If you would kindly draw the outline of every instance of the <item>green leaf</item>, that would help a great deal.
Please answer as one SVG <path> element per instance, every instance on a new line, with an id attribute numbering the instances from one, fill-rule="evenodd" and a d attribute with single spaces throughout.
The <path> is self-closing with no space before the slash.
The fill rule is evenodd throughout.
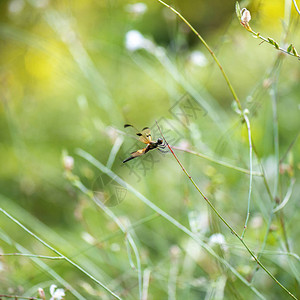
<path id="1" fill-rule="evenodd" d="M 290 44 L 287 49 L 287 53 L 288 51 L 290 53 L 292 50 L 293 46 L 294 45 Z"/>
<path id="2" fill-rule="evenodd" d="M 269 43 L 275 46 L 276 42 L 271 38 L 268 37 L 267 40 L 268 38 Z"/>
<path id="3" fill-rule="evenodd" d="M 292 49 L 292 53 L 296 56 L 299 56 L 295 47 L 293 45 Z"/>
<path id="4" fill-rule="evenodd" d="M 241 13 L 240 6 L 238 2 L 239 1 L 236 1 L 235 8 L 236 14 L 240 22 L 241 18 Z"/>
<path id="5" fill-rule="evenodd" d="M 274 41 L 275 44 L 274 45 L 276 49 L 279 49 L 279 47 L 278 43 Z"/>

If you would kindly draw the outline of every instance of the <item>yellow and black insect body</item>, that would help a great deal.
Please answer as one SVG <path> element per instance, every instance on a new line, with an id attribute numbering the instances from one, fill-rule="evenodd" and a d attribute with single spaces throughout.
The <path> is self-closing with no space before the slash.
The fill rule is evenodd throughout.
<path id="1" fill-rule="evenodd" d="M 151 132 L 149 128 L 145 127 L 141 132 L 137 132 L 136 134 L 139 138 L 140 141 L 148 145 L 144 148 L 131 153 L 130 157 L 124 160 L 123 163 L 125 163 L 135 158 L 147 153 L 149 151 L 155 149 L 157 149 L 163 152 L 165 151 L 160 150 L 166 147 L 163 143 L 163 139 L 158 137 L 157 141 L 152 141 Z M 130 127 L 134 128 L 137 131 L 133 126 L 129 124 L 125 124 L 124 126 L 125 128 Z"/>

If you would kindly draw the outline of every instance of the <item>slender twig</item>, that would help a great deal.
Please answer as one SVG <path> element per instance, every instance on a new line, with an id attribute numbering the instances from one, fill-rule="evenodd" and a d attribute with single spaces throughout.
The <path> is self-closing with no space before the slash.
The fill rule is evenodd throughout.
<path id="1" fill-rule="evenodd" d="M 46 247 L 54 252 L 60 256 L 68 262 L 87 276 L 92 280 L 98 284 L 113 296 L 117 299 L 122 299 L 117 295 L 101 282 L 98 280 L 92 275 L 85 270 L 77 264 L 64 255 L 54 248 L 47 243 L 31 231 L 16 219 L 7 212 L 4 209 L 0 208 L 0 211 L 5 215 L 12 221 L 22 228 L 25 231 L 30 235 L 37 240 Z"/>
<path id="2" fill-rule="evenodd" d="M 275 202 L 275 200 L 273 196 L 269 185 L 266 177 L 266 173 L 262 163 L 259 155 L 256 148 L 254 143 L 252 139 L 252 144 L 253 152 L 254 152 L 259 165 L 260 165 L 262 175 L 264 183 L 265 186 L 269 197 L 271 202 Z"/>
<path id="3" fill-rule="evenodd" d="M 170 266 L 168 284 L 168 299 L 171 300 L 176 300 L 176 285 L 178 273 L 179 263 L 179 257 L 180 251 L 178 247 L 176 246 L 172 246 L 170 250 L 170 262 L 171 262 Z"/>
<path id="4" fill-rule="evenodd" d="M 271 225 L 274 215 L 273 208 L 270 213 L 268 222 L 266 231 L 263 242 L 261 246 L 261 250 L 258 252 L 257 256 L 259 260 L 260 260 L 264 250 L 266 246 L 267 241 L 270 231 Z M 251 283 L 255 282 L 254 281 L 255 275 L 259 269 L 259 266 L 257 266 L 251 276 Z M 273 205 L 275 205 L 274 203 Z"/>
<path id="5" fill-rule="evenodd" d="M 60 284 L 64 286 L 66 290 L 70 291 L 71 294 L 77 299 L 81 300 L 85 300 L 86 298 L 81 295 L 74 287 L 58 274 L 51 268 L 39 258 L 35 257 L 29 257 L 38 267 L 38 268 L 43 270 L 56 280 L 56 282 L 60 282 Z M 21 253 L 27 254 L 31 254 L 28 249 L 25 248 L 12 239 L 10 236 L 8 236 L 4 233 L 1 234 L 1 239 L 11 246 L 15 248 Z"/>
<path id="6" fill-rule="evenodd" d="M 143 284 L 142 299 L 140 300 L 147 300 L 148 296 L 148 292 L 150 277 L 151 272 L 150 269 L 145 269 L 143 273 Z"/>
<path id="7" fill-rule="evenodd" d="M 274 276 L 261 262 L 254 253 L 248 246 L 245 242 L 242 237 L 240 237 L 227 221 L 223 218 L 211 202 L 203 193 L 195 182 L 186 170 L 182 164 L 179 160 L 162 133 L 158 123 L 156 123 L 163 138 L 165 143 L 182 169 L 183 171 L 197 190 L 208 204 L 210 207 L 230 230 L 240 241 L 242 243 L 249 253 L 257 263 L 274 281 L 287 293 L 294 299 L 297 299 L 290 291 L 277 280 Z"/>
<path id="8" fill-rule="evenodd" d="M 286 151 L 281 158 L 279 162 L 279 164 L 283 164 L 281 163 L 283 162 L 287 155 L 291 150 L 295 144 L 300 135 L 300 131 L 299 131 L 296 136 L 293 140 L 288 147 Z"/>
<path id="9" fill-rule="evenodd" d="M 292 178 L 290 185 L 286 194 L 284 198 L 280 204 L 275 208 L 273 210 L 274 214 L 275 213 L 282 209 L 288 202 L 291 196 L 293 188 L 295 182 L 295 178 Z"/>
<path id="10" fill-rule="evenodd" d="M 254 142 L 252 140 L 252 144 L 253 150 L 256 156 L 257 161 L 260 166 L 263 177 L 264 184 L 271 202 L 272 204 L 273 202 L 273 207 L 270 213 L 267 227 L 263 242 L 260 250 L 257 256 L 260 261 L 260 259 L 261 257 L 267 242 L 268 236 L 270 232 L 271 224 L 272 220 L 274 216 L 273 208 L 276 206 L 276 203 L 271 191 L 268 183 L 263 165 L 256 149 Z M 251 276 L 251 283 L 253 283 L 255 274 L 259 270 L 259 266 L 257 266 Z"/>
<path id="11" fill-rule="evenodd" d="M 93 192 L 89 190 L 83 185 L 81 181 L 75 177 L 74 176 L 73 185 L 75 186 L 91 199 L 99 207 L 115 222 L 121 231 L 125 234 L 126 240 L 125 240 L 128 253 L 128 256 L 131 267 L 132 267 L 137 270 L 138 274 L 139 294 L 139 298 L 141 299 L 142 293 L 142 278 L 141 265 L 139 253 L 136 245 L 130 233 L 115 214 L 109 208 L 105 206 L 103 202 L 93 195 Z M 130 247 L 131 247 L 135 255 L 136 260 L 137 264 L 136 268 L 132 260 L 131 255 Z"/>
<path id="12" fill-rule="evenodd" d="M 220 69 L 225 80 L 230 90 L 237 105 L 242 118 L 244 119 L 247 125 L 249 136 L 250 161 L 250 168 L 252 171 L 252 156 L 251 139 L 250 122 L 249 120 L 242 111 L 242 107 L 240 102 L 231 83 L 224 70 L 219 61 L 214 53 L 203 38 L 193 26 L 175 9 L 161 0 L 156 0 L 168 8 L 175 13 L 178 17 L 182 19 L 182 20 L 196 35 L 204 45 L 207 49 Z M 242 232 L 242 237 L 244 236 L 248 221 L 250 212 L 250 202 L 252 186 L 252 172 L 250 172 L 250 178 L 248 200 L 248 205 L 246 221 L 244 227 L 243 234 Z"/>
<path id="13" fill-rule="evenodd" d="M 270 91 L 271 98 L 272 102 L 273 118 L 274 141 L 276 165 L 276 174 L 274 186 L 274 195 L 275 199 L 277 197 L 279 181 L 280 179 L 280 167 L 279 146 L 279 132 L 278 123 L 277 102 L 277 95 L 276 91 L 277 85 L 277 77 L 276 77 L 273 83 L 272 88 Z M 280 223 L 282 230 L 284 242 L 287 250 L 290 251 L 288 239 L 286 231 L 285 221 L 283 211 L 281 211 L 279 217 Z"/>
<path id="14" fill-rule="evenodd" d="M 300 15 L 300 11 L 297 5 L 296 0 L 293 0 L 293 3 L 298 14 Z"/>
<path id="15" fill-rule="evenodd" d="M 34 300 L 43 299 L 41 298 L 33 297 L 29 297 L 14 295 L 10 295 L 0 294 L 0 299 L 4 298 L 8 298 L 21 299 L 25 299 Z"/>
<path id="16" fill-rule="evenodd" d="M 253 172 L 252 167 L 253 169 L 252 154 L 252 144 L 251 131 L 250 122 L 247 115 L 245 113 L 244 115 L 244 119 L 246 123 L 248 133 L 249 145 L 249 156 L 250 174 L 249 184 L 248 199 L 247 210 L 247 214 L 245 222 L 243 231 L 241 237 L 243 240 L 246 231 L 248 222 L 250 215 L 251 194 L 252 190 L 252 184 Z"/>
<path id="17" fill-rule="evenodd" d="M 273 121 L 274 141 L 274 148 L 276 163 L 276 169 L 275 176 L 274 189 L 273 194 L 276 199 L 278 191 L 279 175 L 279 159 L 280 161 L 279 154 L 279 138 L 278 125 L 277 106 L 277 100 L 275 88 L 276 88 L 275 83 L 273 83 L 273 86 L 270 92 L 272 104 L 273 116 Z"/>
<path id="18" fill-rule="evenodd" d="M 205 159 L 212 162 L 225 167 L 230 168 L 237 171 L 242 172 L 240 173 L 250 174 L 250 171 L 246 169 L 238 167 L 222 161 L 212 158 L 204 154 L 187 149 L 174 146 L 170 146 L 172 147 L 172 149 L 189 153 Z M 263 177 L 263 175 L 261 172 L 257 172 L 253 171 L 251 175 L 256 176 Z"/>
<path id="19" fill-rule="evenodd" d="M 154 219 L 159 217 L 160 216 L 156 213 L 141 219 L 129 225 L 127 229 L 127 232 L 129 232 L 134 228 L 141 225 L 142 224 L 144 224 Z M 114 232 L 109 234 L 105 237 L 103 239 L 99 240 L 95 243 L 95 245 L 100 245 L 105 242 L 110 240 L 118 236 L 122 233 L 123 233 L 121 229 L 120 228 Z M 87 249 L 83 250 L 86 251 Z M 90 247 L 94 247 L 94 245 L 93 246 Z"/>
<path id="20" fill-rule="evenodd" d="M 284 53 L 288 55 L 290 55 L 298 58 L 299 60 L 300 56 L 297 54 L 295 54 L 284 49 L 278 46 L 275 46 L 274 45 L 270 40 L 272 41 L 272 39 L 263 37 L 264 36 L 261 36 L 259 32 L 256 32 L 251 29 L 250 32 L 255 36 L 261 39 L 263 43 L 264 42 L 265 42 L 269 44 L 273 45 L 275 49 Z M 277 45 L 277 43 L 275 44 Z"/>
<path id="21" fill-rule="evenodd" d="M 240 111 L 242 111 L 242 107 L 239 99 L 238 98 L 236 93 L 231 83 L 224 70 L 215 54 L 203 38 L 191 24 L 175 9 L 161 0 L 156 0 L 159 2 L 163 5 L 170 9 L 172 11 L 189 27 L 196 35 L 199 39 L 204 45 L 211 55 L 218 66 L 229 88 L 238 107 Z"/>
<path id="22" fill-rule="evenodd" d="M 289 252 L 277 251 L 266 250 L 262 251 L 263 254 L 276 255 L 281 255 L 290 256 L 296 259 L 298 263 L 299 261 L 300 263 L 300 256 L 294 253 Z"/>
<path id="23" fill-rule="evenodd" d="M 280 47 L 276 41 L 269 37 L 267 38 L 263 37 L 259 32 L 254 32 L 249 24 L 250 18 L 247 20 L 244 19 L 242 15 L 244 8 L 242 11 L 240 8 L 238 1 L 236 1 L 236 13 L 241 25 L 249 32 L 255 37 L 256 37 L 262 40 L 262 43 L 265 42 L 271 45 L 277 50 L 289 55 L 296 57 L 300 60 L 300 57 L 295 48 L 291 43 L 286 50 Z M 246 11 L 249 15 L 250 16 L 250 12 L 246 10 Z M 289 24 L 290 26 L 290 21 Z"/>
<path id="24" fill-rule="evenodd" d="M 115 160 L 115 158 L 124 140 L 123 137 L 118 136 L 116 139 L 116 140 L 110 153 L 107 163 L 107 167 L 110 168 L 111 168 Z"/>
<path id="25" fill-rule="evenodd" d="M 64 257 L 58 256 L 59 257 L 50 256 L 38 255 L 23 253 L 3 253 L 1 254 L 0 252 L 0 256 L 18 256 L 31 257 L 43 259 L 57 260 L 64 259 Z"/>
<path id="26" fill-rule="evenodd" d="M 280 222 L 283 236 L 284 243 L 287 251 L 290 252 L 290 248 L 289 244 L 288 237 L 286 230 L 284 214 L 283 209 L 282 211 L 281 209 L 279 218 Z"/>
<path id="27" fill-rule="evenodd" d="M 203 241 L 199 236 L 188 229 L 156 205 L 130 185 L 122 179 L 116 174 L 111 170 L 106 167 L 92 156 L 88 153 L 81 149 L 77 149 L 77 154 L 88 161 L 102 172 L 107 175 L 130 192 L 131 192 L 146 205 L 180 230 L 186 234 L 199 244 L 202 247 L 211 255 L 224 265 L 242 282 L 258 296 L 261 300 L 266 298 L 254 287 L 233 267 L 223 258 L 217 255 L 215 251 L 205 243 Z"/>

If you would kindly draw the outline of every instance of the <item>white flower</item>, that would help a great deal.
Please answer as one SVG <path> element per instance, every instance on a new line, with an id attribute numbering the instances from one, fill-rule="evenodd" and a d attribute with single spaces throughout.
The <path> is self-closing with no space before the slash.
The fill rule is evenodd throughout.
<path id="1" fill-rule="evenodd" d="M 212 245 L 216 245 L 216 244 L 221 246 L 224 251 L 227 251 L 228 250 L 228 246 L 226 244 L 225 238 L 223 234 L 219 233 L 214 233 L 216 234 L 211 235 L 209 239 L 209 245 L 214 246 Z"/>
<path id="2" fill-rule="evenodd" d="M 197 51 L 193 51 L 190 55 L 190 57 L 189 57 L 191 62 L 196 66 L 202 67 L 206 65 L 207 65 L 207 60 L 204 54 L 200 51 L 196 50 Z"/>
<path id="3" fill-rule="evenodd" d="M 128 50 L 133 52 L 134 51 L 141 49 L 145 49 L 149 51 L 149 52 L 153 52 L 155 46 L 152 41 L 149 40 L 144 37 L 139 31 L 135 30 L 130 30 L 132 31 L 127 32 L 125 39 L 125 45 Z"/>
<path id="4" fill-rule="evenodd" d="M 42 288 L 38 288 L 38 294 L 41 299 L 45 300 L 45 293 L 43 289 Z"/>
<path id="5" fill-rule="evenodd" d="M 142 2 L 138 3 L 125 5 L 127 6 L 125 8 L 127 12 L 132 13 L 136 15 L 143 15 L 147 10 L 147 5 L 145 3 L 141 3 Z"/>
<path id="6" fill-rule="evenodd" d="M 57 286 L 53 284 L 53 285 L 50 286 L 50 293 L 52 297 L 51 296 L 50 300 L 62 300 L 65 295 L 64 289 L 57 289 Z"/>
<path id="7" fill-rule="evenodd" d="M 241 11 L 241 23 L 244 24 L 250 23 L 248 22 L 251 20 L 251 16 L 250 11 L 249 11 L 245 8 L 244 7 Z"/>
<path id="8" fill-rule="evenodd" d="M 70 171 L 73 169 L 74 165 L 74 158 L 70 156 L 67 155 L 63 157 L 63 165 L 65 170 Z"/>

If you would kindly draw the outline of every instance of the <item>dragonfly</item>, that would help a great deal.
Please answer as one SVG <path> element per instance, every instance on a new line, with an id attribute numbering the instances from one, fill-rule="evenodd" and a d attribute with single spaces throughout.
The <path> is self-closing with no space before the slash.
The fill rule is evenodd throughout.
<path id="1" fill-rule="evenodd" d="M 141 132 L 138 131 L 134 126 L 129 124 L 125 124 L 124 127 L 125 128 L 131 127 L 132 128 L 136 131 L 136 135 L 138 136 L 139 141 L 147 145 L 145 148 L 132 152 L 128 158 L 123 161 L 123 163 L 125 163 L 135 158 L 145 154 L 149 151 L 154 149 L 158 149 L 160 151 L 164 153 L 169 152 L 167 151 L 161 150 L 167 147 L 164 143 L 162 138 L 159 138 L 155 141 L 152 140 L 151 131 L 148 127 L 143 128 Z"/>

